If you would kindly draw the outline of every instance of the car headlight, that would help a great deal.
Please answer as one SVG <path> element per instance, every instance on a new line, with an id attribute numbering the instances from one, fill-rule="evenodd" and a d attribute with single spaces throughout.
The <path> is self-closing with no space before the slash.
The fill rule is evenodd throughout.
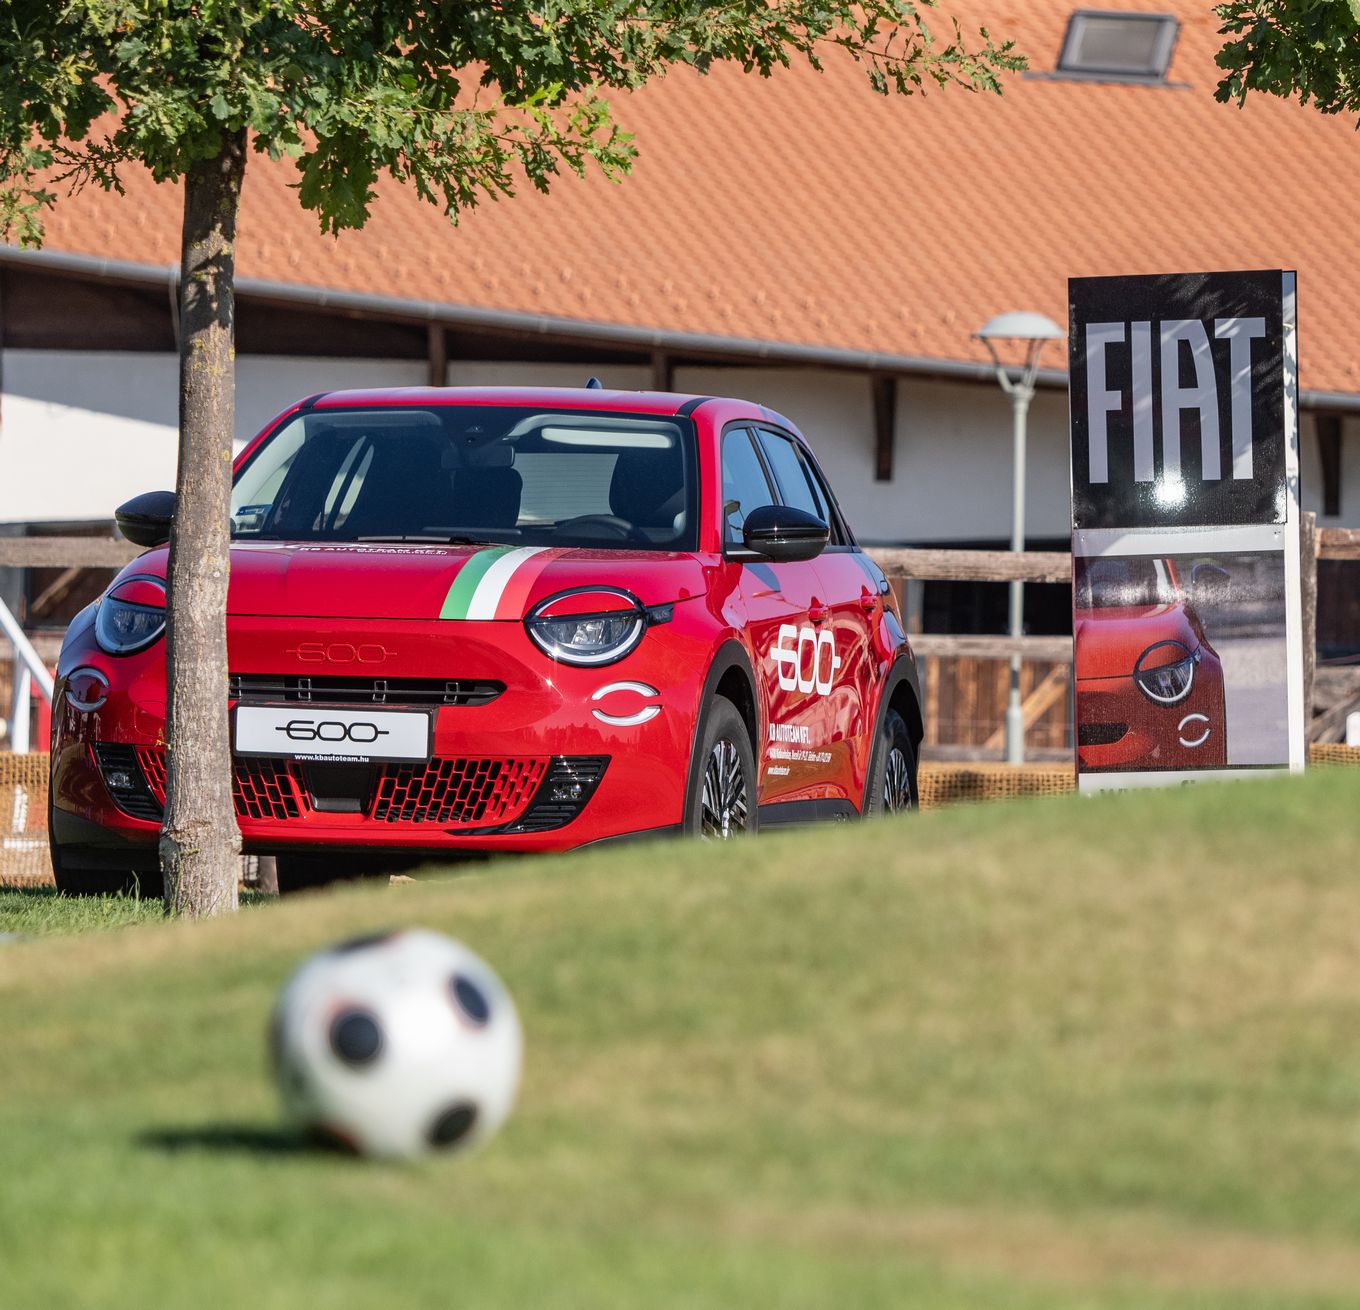
<path id="1" fill-rule="evenodd" d="M 1199 650 L 1192 652 L 1179 641 L 1169 640 L 1154 644 L 1142 653 L 1135 665 L 1134 678 L 1140 690 L 1151 700 L 1159 704 L 1174 705 L 1185 699 L 1192 689 L 1195 669 L 1200 660 Z"/>
<path id="2" fill-rule="evenodd" d="M 166 622 L 166 588 L 162 579 L 146 576 L 137 576 L 118 583 L 100 602 L 95 617 L 95 634 L 100 648 L 112 655 L 131 654 L 152 644 L 163 634 Z"/>
<path id="3" fill-rule="evenodd" d="M 648 626 L 670 620 L 673 606 L 645 607 L 632 593 L 609 587 L 591 587 L 562 592 L 536 605 L 525 619 L 526 631 L 537 646 L 553 660 L 579 666 L 596 666 L 619 661 L 636 647 Z"/>

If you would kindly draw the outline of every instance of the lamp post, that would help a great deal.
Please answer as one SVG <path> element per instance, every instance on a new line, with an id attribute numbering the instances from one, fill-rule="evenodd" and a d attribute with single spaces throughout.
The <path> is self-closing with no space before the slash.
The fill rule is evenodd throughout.
<path id="1" fill-rule="evenodd" d="M 1064 339 L 1065 331 L 1045 315 L 1031 311 L 1014 311 L 995 316 L 974 334 L 987 348 L 995 365 L 998 382 L 1011 401 L 1013 421 L 1013 498 L 1011 550 L 1018 553 L 1024 550 L 1026 443 L 1027 415 L 1034 392 L 1039 359 L 1045 341 Z M 1005 758 L 1008 763 L 1017 764 L 1024 761 L 1024 729 L 1020 695 L 1020 656 L 1018 652 L 1011 655 L 1009 693 L 1005 719 Z M 1023 582 L 1015 580 L 1010 583 L 1009 614 L 1010 636 L 1020 638 L 1023 627 Z M 997 351 L 998 343 L 1012 341 L 1024 348 L 1020 364 L 1008 366 Z"/>

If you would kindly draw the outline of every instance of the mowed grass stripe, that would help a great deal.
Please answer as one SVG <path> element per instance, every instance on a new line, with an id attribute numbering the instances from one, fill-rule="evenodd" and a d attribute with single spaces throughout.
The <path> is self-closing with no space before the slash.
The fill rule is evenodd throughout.
<path id="1" fill-rule="evenodd" d="M 718 848 L 679 844 L 483 866 L 450 881 L 305 898 L 212 924 L 154 923 L 0 949 L 0 1172 L 7 1305 L 130 1305 L 190 1302 L 210 1278 L 217 1305 L 482 1306 L 1353 1306 L 1360 1297 L 1360 901 L 1352 884 L 1358 829 L 1353 782 L 1341 773 L 1296 780 L 987 807 Z M 500 970 L 520 1004 L 529 1046 L 520 1106 L 501 1137 L 478 1155 L 411 1168 L 374 1167 L 305 1151 L 279 1125 L 263 1065 L 263 1025 L 276 988 L 305 951 L 338 937 L 398 923 L 424 923 L 462 937 Z"/>

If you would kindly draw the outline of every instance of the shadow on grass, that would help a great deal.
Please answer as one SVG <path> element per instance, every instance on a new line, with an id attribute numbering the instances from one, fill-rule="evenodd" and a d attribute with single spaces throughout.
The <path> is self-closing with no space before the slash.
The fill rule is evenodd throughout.
<path id="1" fill-rule="evenodd" d="M 198 1152 L 284 1157 L 317 1156 L 353 1156 L 353 1152 L 337 1139 L 292 1128 L 245 1124 L 216 1123 L 181 1127 L 149 1130 L 137 1135 L 137 1144 L 143 1148 L 170 1155 Z"/>

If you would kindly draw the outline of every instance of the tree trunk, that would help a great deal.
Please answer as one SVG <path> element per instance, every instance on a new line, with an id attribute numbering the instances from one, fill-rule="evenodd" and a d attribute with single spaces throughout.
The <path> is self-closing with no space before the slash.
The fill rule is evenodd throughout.
<path id="1" fill-rule="evenodd" d="M 167 907 L 194 918 L 236 910 L 240 839 L 234 813 L 228 715 L 228 672 L 225 617 L 229 569 L 229 513 L 234 420 L 234 253 L 238 207 L 245 160 L 244 132 L 224 133 L 218 157 L 195 164 L 185 176 L 180 311 L 180 422 L 176 514 L 170 543 L 167 634 L 168 728 L 166 812 L 159 843 Z"/>

